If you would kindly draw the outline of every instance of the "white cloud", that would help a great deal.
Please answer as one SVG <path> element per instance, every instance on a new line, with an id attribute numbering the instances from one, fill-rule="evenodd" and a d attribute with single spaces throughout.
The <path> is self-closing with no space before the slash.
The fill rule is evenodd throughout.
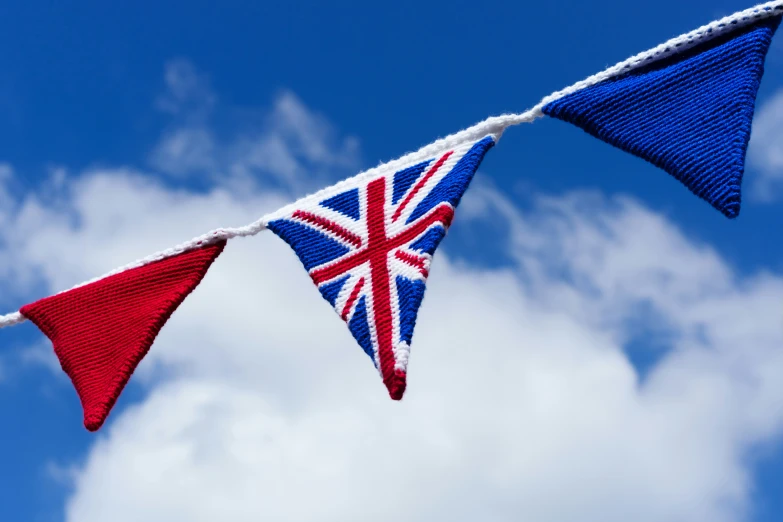
<path id="1" fill-rule="evenodd" d="M 751 186 L 752 194 L 761 201 L 774 201 L 783 186 L 783 89 L 781 89 L 768 101 L 760 107 L 754 119 L 752 135 L 748 153 L 750 164 L 757 170 Z"/>
<path id="2" fill-rule="evenodd" d="M 63 372 L 59 361 L 52 348 L 51 342 L 44 336 L 41 341 L 22 350 L 19 354 L 18 360 L 23 364 L 28 365 L 42 366 L 48 369 L 56 378 L 60 379 L 64 382 L 69 382 L 67 375 Z"/>
<path id="3" fill-rule="evenodd" d="M 168 62 L 165 67 L 164 78 L 166 89 L 156 102 L 156 106 L 161 111 L 175 115 L 184 115 L 190 119 L 206 116 L 213 107 L 217 101 L 217 97 L 211 87 L 208 77 L 199 71 L 190 61 L 183 59 L 176 59 Z"/>
<path id="4" fill-rule="evenodd" d="M 519 262 L 520 269 L 485 270 L 438 255 L 414 345 L 408 396 L 400 405 L 389 400 L 372 366 L 313 287 L 287 247 L 272 236 L 233 241 L 202 284 L 166 326 L 137 377 L 149 386 L 150 397 L 113 418 L 78 474 L 67 511 L 69 521 L 103 520 L 107 511 L 117 520 L 213 520 L 219 515 L 235 520 L 433 520 L 575 520 L 738 520 L 748 506 L 750 478 L 745 456 L 750 449 L 779 435 L 782 421 L 778 313 L 783 299 L 783 282 L 770 274 L 741 279 L 711 250 L 684 237 L 672 223 L 631 201 L 580 194 L 540 200 L 533 212 L 521 213 L 493 189 L 480 185 L 468 196 L 471 219 L 502 211 L 513 226 L 509 250 Z M 88 174 L 72 191 L 69 211 L 79 216 L 79 227 L 30 199 L 18 219 L 14 247 L 27 264 L 37 265 L 55 290 L 217 223 L 241 223 L 283 202 L 273 196 L 240 198 L 219 190 L 207 195 L 173 193 L 131 172 Z M 643 385 L 622 351 L 629 309 L 648 301 L 676 333 L 670 350 Z M 151 368 L 162 365 L 170 371 L 165 380 L 151 379 Z"/>
<path id="5" fill-rule="evenodd" d="M 0 162 L 0 207 L 7 209 L 14 205 L 14 200 L 8 188 L 15 182 L 15 173 L 13 168 L 9 163 Z M 0 213 L 0 225 L 2 225 L 2 213 Z"/>
<path id="6" fill-rule="evenodd" d="M 189 61 L 177 60 L 167 65 L 165 78 L 167 89 L 158 101 L 158 107 L 175 116 L 174 124 L 166 131 L 151 153 L 149 160 L 152 167 L 160 172 L 180 177 L 197 174 L 204 175 L 219 183 L 246 183 L 260 178 L 296 192 L 304 192 L 335 180 L 328 176 L 353 174 L 358 167 L 358 141 L 352 137 L 340 137 L 328 120 L 310 110 L 292 93 L 285 91 L 277 96 L 270 111 L 243 110 L 219 104 L 206 78 Z M 218 133 L 209 126 L 214 113 L 218 113 L 234 127 L 242 127 L 239 136 L 226 131 Z"/>
<path id="7" fill-rule="evenodd" d="M 195 126 L 176 129 L 164 135 L 152 153 L 150 161 L 158 170 L 170 174 L 181 175 L 193 172 L 209 172 L 216 168 L 214 138 L 209 130 L 202 126 Z"/>
<path id="8" fill-rule="evenodd" d="M 359 147 L 357 138 L 349 136 L 340 138 L 330 123 L 322 116 L 308 109 L 292 92 L 282 92 L 275 100 L 272 109 L 255 129 L 248 131 L 225 145 L 222 152 L 224 169 L 234 175 L 256 178 L 260 175 L 267 175 L 280 186 L 299 194 L 311 191 L 338 180 L 334 174 L 344 177 L 355 174 L 359 167 Z"/>
<path id="9" fill-rule="evenodd" d="M 8 179 L 13 175 L 13 169 L 11 165 L 5 162 L 0 162 L 0 181 L 4 182 Z"/>
<path id="10" fill-rule="evenodd" d="M 321 116 L 313 113 L 294 95 L 289 92 L 283 92 L 276 101 L 274 110 L 271 116 L 272 127 L 276 135 L 281 135 L 290 139 L 294 149 L 298 149 L 299 153 L 313 163 L 332 166 L 345 164 L 354 161 L 353 157 L 357 150 L 358 144 L 355 138 L 347 138 L 338 150 L 332 150 L 330 147 L 334 132 L 330 123 Z"/>
<path id="11" fill-rule="evenodd" d="M 572 521 L 737 521 L 751 510 L 752 474 L 747 454 L 761 445 L 774 444 L 783 429 L 783 358 L 779 320 L 783 299 L 783 278 L 774 274 L 737 275 L 714 249 L 682 234 L 676 225 L 633 200 L 582 193 L 537 198 L 533 209 L 524 212 L 489 185 L 478 183 L 466 196 L 455 225 L 500 216 L 510 224 L 505 250 L 515 264 L 505 269 L 487 269 L 438 253 L 413 344 L 408 393 L 402 403 L 391 402 L 370 362 L 311 283 L 288 246 L 270 234 L 231 241 L 202 284 L 172 317 L 133 379 L 149 391 L 141 402 L 114 414 L 73 476 L 74 493 L 65 507 L 67 521 L 136 521 L 288 520 L 295 521 L 393 520 Z M 287 202 L 287 194 L 278 190 L 239 190 L 219 184 L 206 194 L 171 189 L 136 171 L 116 169 L 88 172 L 67 181 L 55 199 L 30 196 L 4 217 L 15 225 L 1 230 L 10 261 L 28 272 L 10 282 L 22 293 L 33 278 L 55 291 L 217 226 L 244 224 Z M 271 113 L 280 152 L 329 170 L 340 164 L 343 144 L 323 132 L 309 110 L 282 96 Z M 623 352 L 643 309 L 671 339 L 668 349 L 643 383 Z M 307 171 L 292 169 L 294 183 Z M 245 150 L 234 141 L 225 150 Z"/>

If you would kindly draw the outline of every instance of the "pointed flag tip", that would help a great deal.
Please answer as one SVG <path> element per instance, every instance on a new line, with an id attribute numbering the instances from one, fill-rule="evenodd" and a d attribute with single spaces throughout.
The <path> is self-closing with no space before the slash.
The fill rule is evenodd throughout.
<path id="1" fill-rule="evenodd" d="M 50 339 L 64 372 L 69 376 L 80 399 L 84 413 L 84 427 L 93 433 L 101 428 L 136 367 L 147 353 L 160 330 L 172 314 L 201 281 L 212 263 L 224 249 L 225 240 L 125 271 L 24 306 L 20 312 L 34 323 Z"/>
<path id="2" fill-rule="evenodd" d="M 738 217 L 740 212 L 740 202 L 738 197 L 736 201 L 730 203 L 723 207 L 722 211 L 725 216 L 730 219 L 734 219 Z"/>
<path id="3" fill-rule="evenodd" d="M 104 411 L 99 413 L 93 412 L 89 413 L 85 411 L 84 420 L 84 425 L 87 430 L 91 432 L 96 432 L 101 428 L 105 421 L 108 416 L 108 411 Z"/>
<path id="4" fill-rule="evenodd" d="M 388 390 L 390 396 L 393 400 L 398 401 L 402 399 L 406 389 L 407 384 L 406 373 L 401 370 L 395 370 L 391 377 L 384 382 Z"/>
<path id="5" fill-rule="evenodd" d="M 739 214 L 741 186 L 757 93 L 764 70 L 764 62 L 772 39 L 782 19 L 778 14 L 746 26 L 684 51 L 582 89 L 555 100 L 543 107 L 544 114 L 573 124 L 599 139 L 645 160 L 664 170 L 729 218 L 735 218 Z"/>

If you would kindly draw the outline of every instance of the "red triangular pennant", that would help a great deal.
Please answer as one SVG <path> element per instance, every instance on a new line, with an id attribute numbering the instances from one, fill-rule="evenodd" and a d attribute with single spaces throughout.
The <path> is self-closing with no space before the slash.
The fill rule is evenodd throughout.
<path id="1" fill-rule="evenodd" d="M 34 323 L 52 342 L 63 369 L 70 377 L 81 400 L 84 412 L 84 426 L 93 432 L 101 427 L 137 365 L 146 354 L 161 328 L 186 297 L 200 282 L 213 262 L 225 247 L 225 240 L 217 243 L 183 253 L 119 273 L 75 289 L 40 300 L 22 307 L 20 312 Z"/>

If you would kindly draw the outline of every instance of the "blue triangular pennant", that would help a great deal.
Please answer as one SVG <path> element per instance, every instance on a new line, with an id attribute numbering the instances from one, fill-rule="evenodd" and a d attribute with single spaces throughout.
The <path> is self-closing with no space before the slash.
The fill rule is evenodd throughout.
<path id="1" fill-rule="evenodd" d="M 570 94 L 543 107 L 543 113 L 576 125 L 595 137 L 644 159 L 665 170 L 728 217 L 736 217 L 740 211 L 741 183 L 757 92 L 764 68 L 765 55 L 782 17 L 772 17 L 719 37 L 686 51 Z"/>
<path id="2" fill-rule="evenodd" d="M 405 162 L 393 168 L 383 166 L 372 176 L 361 175 L 295 203 L 270 217 L 266 226 L 292 247 L 321 293 L 347 325 L 352 335 L 377 368 L 392 398 L 398 401 L 404 393 L 409 352 L 418 312 L 422 302 L 433 255 L 451 223 L 456 208 L 485 154 L 495 143 L 493 135 L 477 141 L 469 141 L 416 161 Z"/>

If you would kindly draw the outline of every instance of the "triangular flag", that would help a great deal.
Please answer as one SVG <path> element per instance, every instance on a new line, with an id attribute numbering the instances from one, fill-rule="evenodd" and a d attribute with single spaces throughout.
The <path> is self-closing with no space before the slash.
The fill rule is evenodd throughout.
<path id="1" fill-rule="evenodd" d="M 392 399 L 401 400 L 406 386 L 406 374 L 411 341 L 417 316 L 423 297 L 432 257 L 452 220 L 454 211 L 486 152 L 495 142 L 494 136 L 488 136 L 478 141 L 472 141 L 425 156 L 417 155 L 379 167 L 296 202 L 273 215 L 266 225 L 292 247 L 321 293 L 345 322 L 356 340 L 378 369 Z"/>
<path id="2" fill-rule="evenodd" d="M 765 55 L 782 17 L 776 15 L 721 36 L 685 51 L 567 95 L 544 106 L 543 113 L 577 125 L 595 137 L 644 159 L 665 170 L 728 217 L 736 217 L 740 209 L 740 189 L 757 92 L 764 68 Z"/>
<path id="3" fill-rule="evenodd" d="M 34 323 L 52 342 L 63 369 L 71 379 L 83 406 L 85 427 L 92 432 L 101 427 L 137 365 L 146 354 L 161 328 L 181 303 L 200 282 L 213 262 L 225 247 L 225 240 L 121 272 L 77 288 L 28 304 L 19 311 Z"/>

